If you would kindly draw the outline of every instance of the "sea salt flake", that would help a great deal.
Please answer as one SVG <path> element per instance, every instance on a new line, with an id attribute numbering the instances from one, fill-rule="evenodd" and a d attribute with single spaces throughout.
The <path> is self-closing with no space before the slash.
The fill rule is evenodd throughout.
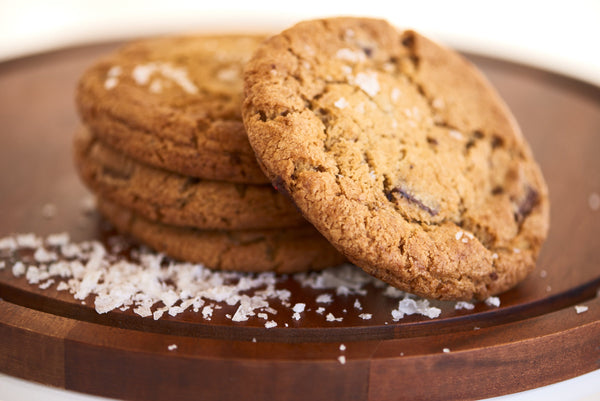
<path id="1" fill-rule="evenodd" d="M 342 97 L 335 102 L 334 103 L 335 107 L 342 109 L 346 108 L 349 104 L 347 100 L 343 97 Z"/>
<path id="2" fill-rule="evenodd" d="M 338 360 L 340 364 L 344 365 L 346 362 L 346 357 L 343 355 L 342 355 L 338 357 Z"/>
<path id="3" fill-rule="evenodd" d="M 547 271 L 545 270 L 541 270 L 540 273 L 540 277 L 542 278 L 546 278 L 547 276 Z"/>
<path id="4" fill-rule="evenodd" d="M 392 310 L 392 316 L 395 322 L 401 319 L 406 315 L 419 314 L 430 318 L 431 319 L 436 318 L 441 314 L 441 309 L 434 307 L 429 307 L 429 301 L 425 299 L 416 300 L 408 297 L 406 297 L 399 302 L 398 309 Z"/>
<path id="5" fill-rule="evenodd" d="M 401 94 L 401 93 L 400 89 L 396 88 L 393 88 L 390 95 L 392 101 L 395 102 L 400 98 Z"/>
<path id="6" fill-rule="evenodd" d="M 175 344 L 172 344 L 167 347 L 167 348 L 169 351 L 173 351 L 177 349 L 179 347 Z"/>
<path id="7" fill-rule="evenodd" d="M 501 303 L 499 297 L 498 297 L 493 296 L 489 297 L 484 301 L 486 305 L 494 307 L 499 307 Z"/>
<path id="8" fill-rule="evenodd" d="M 318 296 L 317 295 L 316 302 L 319 303 L 329 303 L 333 302 L 333 299 L 331 295 L 329 294 L 322 294 Z"/>
<path id="9" fill-rule="evenodd" d="M 340 344 L 339 349 L 340 351 L 344 351 L 346 350 L 346 346 L 344 344 Z"/>
<path id="10" fill-rule="evenodd" d="M 268 320 L 268 315 L 267 313 L 261 312 L 262 313 L 257 313 L 257 317 L 264 320 Z"/>
<path id="11" fill-rule="evenodd" d="M 35 235 L 31 233 L 25 234 L 18 234 L 15 238 L 17 244 L 19 248 L 29 248 L 34 249 L 40 247 L 42 244 L 42 240 Z"/>
<path id="12" fill-rule="evenodd" d="M 17 261 L 12 267 L 12 274 L 17 277 L 21 276 L 25 274 L 27 270 L 25 266 L 21 261 Z"/>
<path id="13" fill-rule="evenodd" d="M 358 87 L 371 97 L 375 96 L 380 90 L 380 87 L 377 76 L 377 73 L 373 72 L 361 72 L 356 75 L 353 81 L 354 84 L 358 85 Z"/>
<path id="14" fill-rule="evenodd" d="M 15 239 L 11 237 L 5 237 L 0 239 L 0 250 L 4 250 L 13 251 L 17 249 L 18 245 Z"/>
<path id="15" fill-rule="evenodd" d="M 455 235 L 455 239 L 460 241 L 463 236 L 464 232 L 462 231 L 458 231 Z"/>
<path id="16" fill-rule="evenodd" d="M 268 321 L 263 325 L 268 329 L 273 328 L 277 326 L 277 323 L 274 321 Z"/>
<path id="17" fill-rule="evenodd" d="M 343 317 L 337 317 L 337 318 L 331 313 L 330 313 L 326 315 L 326 321 L 331 322 L 335 321 L 339 322 L 343 321 Z"/>
<path id="18" fill-rule="evenodd" d="M 58 234 L 53 234 L 49 235 L 46 239 L 46 243 L 50 246 L 61 246 L 66 244 L 70 241 L 70 237 L 68 233 L 56 233 Z"/>
<path id="19" fill-rule="evenodd" d="M 448 132 L 449 135 L 453 138 L 460 141 L 463 140 L 464 140 L 464 135 L 460 132 L 456 130 L 450 129 Z"/>
<path id="20" fill-rule="evenodd" d="M 46 263 L 50 262 L 55 261 L 57 260 L 58 256 L 55 252 L 49 251 L 44 248 L 40 247 L 41 248 L 37 248 L 33 256 L 36 261 L 40 263 Z"/>
<path id="21" fill-rule="evenodd" d="M 321 307 L 317 308 L 315 312 L 318 314 L 323 314 L 325 310 L 325 308 L 324 307 Z"/>
<path id="22" fill-rule="evenodd" d="M 497 253 L 493 253 L 492 255 L 492 259 L 498 259 L 499 255 Z"/>
<path id="23" fill-rule="evenodd" d="M 443 348 L 442 352 L 443 351 L 445 353 L 449 353 L 450 351 L 450 349 L 448 348 Z"/>
<path id="24" fill-rule="evenodd" d="M 363 309 L 361 303 L 358 299 L 355 299 L 354 304 L 353 303 L 354 308 L 358 310 L 362 310 Z"/>
<path id="25" fill-rule="evenodd" d="M 306 304 L 304 303 L 296 303 L 293 308 L 293 311 L 299 313 L 304 312 Z"/>
<path id="26" fill-rule="evenodd" d="M 584 305 L 575 305 L 575 309 L 577 314 L 580 314 L 585 312 L 588 311 L 589 307 Z"/>
<path id="27" fill-rule="evenodd" d="M 55 283 L 55 280 L 53 279 L 49 279 L 39 285 L 38 287 L 43 290 L 47 289 L 48 288 L 53 284 Z"/>
<path id="28" fill-rule="evenodd" d="M 362 319 L 365 320 L 370 320 L 372 318 L 372 314 L 370 313 L 362 313 L 358 316 Z"/>
<path id="29" fill-rule="evenodd" d="M 352 63 L 356 63 L 363 62 L 367 59 L 363 51 L 358 50 L 354 50 L 347 48 L 342 48 L 337 51 L 335 57 L 341 60 L 347 61 Z"/>
<path id="30" fill-rule="evenodd" d="M 473 310 L 475 306 L 474 304 L 469 302 L 463 301 L 457 301 L 455 305 L 455 310 L 463 310 L 461 309 L 469 310 Z"/>

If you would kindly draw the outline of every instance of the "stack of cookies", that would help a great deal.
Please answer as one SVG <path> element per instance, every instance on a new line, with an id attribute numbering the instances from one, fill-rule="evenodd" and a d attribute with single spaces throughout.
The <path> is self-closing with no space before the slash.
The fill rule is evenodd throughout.
<path id="1" fill-rule="evenodd" d="M 267 39 L 259 37 L 185 37 L 156 39 L 133 44 L 95 65 L 81 79 L 77 99 L 84 125 L 76 140 L 77 162 L 82 178 L 99 197 L 100 210 L 120 229 L 172 256 L 223 269 L 293 271 L 331 266 L 346 258 L 370 274 L 402 290 L 434 299 L 483 299 L 513 287 L 531 271 L 548 232 L 549 207 L 547 186 L 529 147 L 505 104 L 482 74 L 464 58 L 414 32 L 397 30 L 384 21 L 360 18 L 333 18 L 303 22 Z M 285 198 L 273 191 L 270 182 Z"/>
<path id="2" fill-rule="evenodd" d="M 203 264 L 211 268 L 230 270 L 291 272 L 323 268 L 341 263 L 344 259 L 300 214 L 292 203 L 274 189 L 260 168 L 248 142 L 241 118 L 242 86 L 242 68 L 256 47 L 265 38 L 256 36 L 181 36 L 145 40 L 132 43 L 96 63 L 81 76 L 75 100 L 83 123 L 75 135 L 74 146 L 76 166 L 82 180 L 97 197 L 98 210 L 119 230 L 130 234 L 145 244 L 174 258 Z"/>

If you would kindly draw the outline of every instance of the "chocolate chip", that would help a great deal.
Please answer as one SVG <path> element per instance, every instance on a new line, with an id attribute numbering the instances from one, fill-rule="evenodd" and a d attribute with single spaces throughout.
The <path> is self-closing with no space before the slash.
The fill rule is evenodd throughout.
<path id="1" fill-rule="evenodd" d="M 492 281 L 496 281 L 499 278 L 497 273 L 495 272 L 493 272 L 489 274 L 489 276 Z"/>
<path id="2" fill-rule="evenodd" d="M 491 145 L 493 149 L 500 147 L 504 145 L 504 139 L 497 135 L 494 135 L 492 139 Z"/>
<path id="3" fill-rule="evenodd" d="M 373 53 L 373 49 L 369 47 L 363 47 L 362 49 L 365 54 L 368 58 L 371 58 Z"/>

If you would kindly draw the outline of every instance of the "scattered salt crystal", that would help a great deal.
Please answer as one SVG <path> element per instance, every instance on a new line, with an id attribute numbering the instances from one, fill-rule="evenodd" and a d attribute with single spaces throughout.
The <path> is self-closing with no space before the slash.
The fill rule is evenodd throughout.
<path id="1" fill-rule="evenodd" d="M 449 135 L 453 138 L 457 140 L 462 140 L 464 139 L 464 135 L 460 132 L 456 130 L 450 129 L 448 132 Z"/>
<path id="2" fill-rule="evenodd" d="M 255 343 L 257 342 L 257 339 L 256 338 L 252 338 L 252 342 Z"/>
<path id="3" fill-rule="evenodd" d="M 39 285 L 38 287 L 43 290 L 49 288 L 53 283 L 54 285 L 55 280 L 53 279 L 49 279 Z"/>
<path id="4" fill-rule="evenodd" d="M 346 357 L 343 355 L 342 355 L 338 357 L 338 360 L 340 364 L 344 365 L 346 362 Z"/>
<path id="5" fill-rule="evenodd" d="M 551 292 L 552 290 L 551 286 L 549 284 L 546 288 L 546 292 Z"/>
<path id="6" fill-rule="evenodd" d="M 499 307 L 501 303 L 499 297 L 491 296 L 486 299 L 485 302 L 486 305 L 495 307 Z"/>
<path id="7" fill-rule="evenodd" d="M 119 81 L 117 78 L 113 77 L 109 77 L 105 80 L 104 84 L 104 88 L 107 90 L 110 90 L 114 88 L 118 85 Z"/>
<path id="8" fill-rule="evenodd" d="M 257 317 L 264 320 L 268 320 L 268 315 L 267 313 L 261 312 L 262 313 L 257 313 Z"/>
<path id="9" fill-rule="evenodd" d="M 152 74 L 154 74 L 158 67 L 155 63 L 150 63 L 142 65 L 138 65 L 133 69 L 131 74 L 133 78 L 138 85 L 144 85 L 148 83 Z"/>
<path id="10" fill-rule="evenodd" d="M 363 51 L 358 50 L 354 50 L 347 48 L 341 48 L 336 53 L 336 58 L 354 63 L 362 62 L 366 60 L 366 57 Z"/>
<path id="11" fill-rule="evenodd" d="M 475 306 L 472 303 L 464 301 L 457 301 L 455 305 L 455 310 L 461 310 L 463 309 L 470 310 L 474 309 Z"/>
<path id="12" fill-rule="evenodd" d="M 337 317 L 337 318 L 331 313 L 330 313 L 326 315 L 326 321 L 332 322 L 335 321 L 339 322 L 343 321 L 343 317 Z"/>
<path id="13" fill-rule="evenodd" d="M 163 90 L 163 84 L 161 80 L 157 79 L 153 79 L 149 86 L 150 93 L 151 92 L 157 94 L 162 92 Z"/>
<path id="14" fill-rule="evenodd" d="M 475 330 L 476 331 L 482 329 L 478 326 L 474 326 L 473 330 Z"/>
<path id="15" fill-rule="evenodd" d="M 213 312 L 213 307 L 209 305 L 206 305 L 202 310 L 202 314 L 204 319 L 209 320 L 211 319 Z"/>
<path id="16" fill-rule="evenodd" d="M 356 75 L 353 81 L 354 84 L 358 85 L 358 87 L 371 97 L 376 95 L 380 91 L 380 87 L 377 76 L 377 73 L 373 72 L 361 72 Z"/>
<path id="17" fill-rule="evenodd" d="M 117 65 L 113 66 L 107 71 L 107 76 L 110 77 L 117 77 L 121 75 L 122 73 L 122 67 Z"/>
<path id="18" fill-rule="evenodd" d="M 362 310 L 363 309 L 361 304 L 359 300 L 357 299 L 355 299 L 353 307 L 358 310 Z"/>
<path id="19" fill-rule="evenodd" d="M 441 309 L 434 307 L 429 307 L 429 301 L 425 299 L 417 300 L 410 298 L 408 296 L 399 301 L 398 309 L 392 310 L 392 316 L 394 321 L 397 321 L 401 319 L 406 315 L 419 314 L 431 318 L 435 318 L 439 316 L 441 312 Z"/>
<path id="20" fill-rule="evenodd" d="M 385 296 L 393 298 L 398 298 L 405 297 L 406 293 L 392 286 L 387 286 L 383 294 Z"/>
<path id="21" fill-rule="evenodd" d="M 4 269 L 6 265 L 5 262 L 6 261 L 0 261 L 0 270 Z"/>
<path id="22" fill-rule="evenodd" d="M 293 311 L 299 313 L 304 312 L 305 308 L 305 303 L 296 303 L 293 308 Z"/>
<path id="23" fill-rule="evenodd" d="M 450 351 L 450 349 L 448 348 L 443 348 L 442 352 L 443 351 L 445 353 L 449 353 Z"/>
<path id="24" fill-rule="evenodd" d="M 268 329 L 273 328 L 277 326 L 277 323 L 274 321 L 268 321 L 263 325 Z"/>
<path id="25" fill-rule="evenodd" d="M 26 268 L 24 264 L 20 261 L 17 261 L 12 267 L 12 271 L 13 275 L 17 277 L 21 276 L 26 273 Z"/>
<path id="26" fill-rule="evenodd" d="M 81 207 L 81 211 L 85 214 L 90 214 L 96 210 L 96 199 L 92 196 L 87 196 L 82 199 L 80 203 Z"/>
<path id="27" fill-rule="evenodd" d="M 344 351 L 346 350 L 346 346 L 344 344 L 340 344 L 339 349 L 340 351 Z"/>
<path id="28" fill-rule="evenodd" d="M 540 277 L 542 278 L 546 278 L 547 276 L 547 271 L 545 270 L 541 270 L 540 273 Z"/>
<path id="29" fill-rule="evenodd" d="M 588 200 L 588 204 L 590 208 L 592 211 L 596 211 L 600 210 L 600 194 L 594 192 L 589 195 Z"/>
<path id="30" fill-rule="evenodd" d="M 401 95 L 401 91 L 397 88 L 393 88 L 390 96 L 392 101 L 395 102 L 399 99 Z"/>
<path id="31" fill-rule="evenodd" d="M 104 86 L 106 90 L 110 90 L 117 86 L 119 82 L 118 76 L 119 77 L 120 76 L 122 72 L 122 68 L 119 66 L 113 66 L 108 70 L 107 74 L 107 78 L 104 83 Z"/>
<path id="32" fill-rule="evenodd" d="M 0 250 L 7 250 L 12 251 L 17 249 L 18 245 L 15 239 L 11 237 L 0 238 Z"/>
<path id="33" fill-rule="evenodd" d="M 365 320 L 370 320 L 372 318 L 372 314 L 370 313 L 362 313 L 358 316 L 362 319 Z"/>
<path id="34" fill-rule="evenodd" d="M 513 251 L 515 254 L 519 254 L 521 251 L 520 249 L 515 247 L 514 249 L 513 247 Z"/>
<path id="35" fill-rule="evenodd" d="M 331 295 L 329 294 L 322 294 L 318 296 L 317 295 L 316 302 L 319 303 L 329 303 L 333 302 L 333 299 Z"/>
<path id="36" fill-rule="evenodd" d="M 56 233 L 58 234 L 53 234 L 49 235 L 46 239 L 46 243 L 50 246 L 61 246 L 67 244 L 70 240 L 69 234 L 67 233 Z"/>
<path id="37" fill-rule="evenodd" d="M 179 347 L 175 344 L 172 344 L 167 347 L 169 351 L 172 351 L 177 349 Z"/>
<path id="38" fill-rule="evenodd" d="M 149 83 L 152 75 L 158 72 L 164 77 L 174 82 L 186 92 L 190 94 L 196 94 L 199 90 L 189 78 L 186 69 L 175 67 L 167 63 L 155 63 L 151 62 L 146 64 L 138 65 L 132 70 L 132 77 L 138 85 L 145 85 Z"/>
<path id="39" fill-rule="evenodd" d="M 588 306 L 582 305 L 577 305 L 573 308 L 575 308 L 577 314 L 583 313 L 589 310 Z"/>
<path id="40" fill-rule="evenodd" d="M 325 308 L 323 307 L 319 307 L 315 312 L 319 314 L 323 314 L 325 310 Z"/>
<path id="41" fill-rule="evenodd" d="M 293 319 L 296 320 L 300 320 L 301 318 L 301 314 L 297 312 L 294 312 L 292 316 Z"/>
<path id="42" fill-rule="evenodd" d="M 342 109 L 346 108 L 349 104 L 347 100 L 343 97 L 339 98 L 334 104 L 337 108 Z"/>
<path id="43" fill-rule="evenodd" d="M 40 263 L 46 263 L 57 260 L 58 256 L 55 252 L 48 251 L 44 248 L 41 247 L 36 249 L 33 256 L 36 261 Z"/>
<path id="44" fill-rule="evenodd" d="M 499 255 L 497 253 L 493 253 L 492 255 L 492 259 L 498 259 Z"/>
<path id="45" fill-rule="evenodd" d="M 20 234 L 15 237 L 16 242 L 19 248 L 29 248 L 33 249 L 37 248 L 42 245 L 41 244 L 41 239 L 34 235 L 35 234 L 28 233 L 26 234 Z"/>
<path id="46" fill-rule="evenodd" d="M 460 240 L 461 239 L 463 235 L 463 231 L 458 231 L 455 235 L 455 239 L 458 240 Z"/>

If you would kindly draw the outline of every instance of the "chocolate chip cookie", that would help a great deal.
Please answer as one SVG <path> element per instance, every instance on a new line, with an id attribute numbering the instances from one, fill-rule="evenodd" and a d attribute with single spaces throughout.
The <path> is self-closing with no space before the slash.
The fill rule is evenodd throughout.
<path id="1" fill-rule="evenodd" d="M 102 141 L 140 161 L 185 175 L 206 179 L 246 183 L 269 183 L 256 162 L 254 154 L 248 142 L 241 118 L 242 68 L 263 37 L 238 35 L 218 36 L 189 35 L 154 38 L 130 43 L 91 66 L 81 77 L 76 91 L 76 102 L 81 119 Z"/>
<path id="2" fill-rule="evenodd" d="M 509 110 L 482 74 L 460 55 L 412 31 L 400 31 L 381 20 L 354 18 L 336 18 L 303 22 L 265 41 L 246 66 L 243 118 L 250 142 L 267 174 L 277 188 L 289 196 L 307 218 L 334 246 L 367 272 L 403 290 L 438 299 L 482 299 L 513 287 L 532 270 L 550 224 L 547 186 L 530 149 Z"/>
<path id="3" fill-rule="evenodd" d="M 317 270 L 341 264 L 346 259 L 333 247 L 310 225 L 295 228 L 262 230 L 246 230 L 228 231 L 222 230 L 206 231 L 190 228 L 171 226 L 150 221 L 116 204 L 98 197 L 98 209 L 118 230 L 131 235 L 150 247 L 175 259 L 179 259 L 194 263 L 200 263 L 209 268 L 250 272 L 260 272 L 271 271 L 279 273 L 290 273 L 311 270 Z"/>
<path id="4" fill-rule="evenodd" d="M 81 127 L 75 134 L 74 143 L 75 165 L 84 183 L 94 192 L 105 198 L 134 211 L 147 219 L 166 224 L 207 229 L 221 229 L 230 230 L 290 227 L 308 224 L 289 200 L 280 194 L 270 185 L 254 185 L 205 180 L 192 177 L 184 176 L 137 162 L 97 140 L 88 129 Z"/>

